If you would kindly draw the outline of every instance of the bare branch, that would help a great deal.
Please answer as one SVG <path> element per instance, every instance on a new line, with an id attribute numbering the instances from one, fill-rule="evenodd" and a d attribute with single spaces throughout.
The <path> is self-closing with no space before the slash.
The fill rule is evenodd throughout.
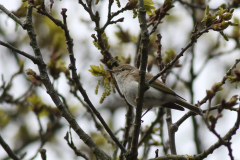
<path id="1" fill-rule="evenodd" d="M 23 22 L 22 24 L 21 20 L 8 10 L 2 5 L 0 3 L 0 10 L 1 10 L 6 14 L 13 20 L 20 25 L 23 26 Z"/>
<path id="2" fill-rule="evenodd" d="M 140 77 L 139 80 L 138 95 L 136 99 L 137 104 L 136 113 L 135 124 L 134 129 L 132 142 L 131 147 L 131 152 L 129 156 L 128 155 L 127 160 L 136 160 L 138 155 L 138 142 L 140 131 L 141 124 L 142 110 L 143 100 L 144 94 L 148 87 L 147 86 L 145 80 L 145 73 L 147 64 L 148 56 L 148 43 L 150 42 L 149 38 L 149 34 L 147 28 L 146 14 L 146 10 L 144 6 L 144 1 L 142 0 L 138 0 L 138 1 L 139 21 L 141 30 L 141 39 L 140 46 L 141 52 L 140 50 L 141 58 L 141 62 L 139 74 Z"/>
<path id="3" fill-rule="evenodd" d="M 138 140 L 139 132 L 141 124 L 141 117 L 142 105 L 144 93 L 147 90 L 148 86 L 145 81 L 145 73 L 147 62 L 147 56 L 148 50 L 147 52 L 149 40 L 149 35 L 147 29 L 147 27 L 151 25 L 151 24 L 155 24 L 151 32 L 149 33 L 151 34 L 155 31 L 162 18 L 166 15 L 166 11 L 167 11 L 172 7 L 172 3 L 163 3 L 166 5 L 164 5 L 162 10 L 158 9 L 158 11 L 155 16 L 150 19 L 151 22 L 148 26 L 147 24 L 145 15 L 146 13 L 143 3 L 141 0 L 139 0 L 138 4 L 139 4 L 138 8 L 139 12 L 139 19 L 141 30 L 141 46 L 140 44 L 141 65 L 139 75 L 141 77 L 139 81 L 138 97 L 136 100 L 137 102 L 136 119 L 135 118 L 136 125 L 134 128 L 134 134 L 132 144 L 131 151 L 133 155 L 132 159 L 136 159 L 137 158 L 137 154 L 136 147 L 135 145 Z M 152 78 L 149 83 L 149 84 L 156 80 Z M 174 64 L 176 61 L 172 63 Z M 157 23 L 154 22 L 157 21 Z"/>
<path id="4" fill-rule="evenodd" d="M 151 160 L 171 160 L 169 159 L 174 160 L 181 160 L 179 159 L 184 160 L 193 160 L 191 159 L 190 158 L 188 155 L 167 155 L 165 156 L 164 156 L 156 158 L 148 159 Z"/>
<path id="5" fill-rule="evenodd" d="M 4 141 L 1 135 L 0 136 L 0 143 L 4 150 L 8 153 L 9 157 L 15 160 L 20 160 L 11 149 L 8 144 Z"/>
<path id="6" fill-rule="evenodd" d="M 175 126 L 172 122 L 172 120 L 171 109 L 166 108 L 166 119 L 168 130 L 169 139 L 171 154 L 173 155 L 177 155 L 176 147 L 175 138 L 175 134 L 178 129 L 178 126 Z"/>
<path id="7" fill-rule="evenodd" d="M 41 155 L 42 160 L 47 160 L 46 151 L 46 149 L 39 149 L 39 152 Z"/>
<path id="8" fill-rule="evenodd" d="M 39 60 L 38 67 L 40 72 L 41 80 L 46 88 L 48 93 L 51 97 L 56 106 L 58 107 L 61 112 L 63 117 L 68 121 L 71 126 L 78 135 L 84 142 L 87 145 L 93 150 L 94 154 L 95 154 L 101 159 L 111 159 L 94 143 L 94 142 L 80 127 L 76 121 L 72 116 L 65 105 L 62 103 L 59 97 L 57 92 L 54 90 L 53 86 L 50 81 L 48 74 L 47 75 L 46 65 L 43 60 L 41 52 L 37 44 L 36 37 L 33 26 L 32 25 L 32 7 L 29 7 L 27 11 L 27 15 L 23 28 L 27 30 L 30 38 L 30 44 L 32 47 L 34 51 L 35 55 L 38 59 Z M 30 6 L 33 5 L 31 0 L 30 2 L 30 0 L 28 2 Z"/>
<path id="9" fill-rule="evenodd" d="M 83 96 L 84 97 L 84 101 L 86 102 L 97 117 L 113 140 L 119 147 L 122 151 L 126 152 L 126 150 L 113 133 L 100 114 L 97 110 L 93 105 L 85 91 L 82 86 L 80 82 L 76 71 L 77 71 L 75 63 L 76 60 L 74 56 L 73 49 L 73 41 L 71 37 L 70 36 L 69 31 L 67 27 L 66 18 L 66 9 L 62 9 L 62 11 L 61 13 L 63 17 L 64 25 L 63 29 L 65 33 L 65 35 L 67 42 L 69 52 L 69 56 L 71 63 L 69 67 L 72 71 L 72 77 L 78 89 Z"/>
<path id="10" fill-rule="evenodd" d="M 151 125 L 146 132 L 142 135 L 140 140 L 138 146 L 140 146 L 144 143 L 142 142 L 145 142 L 147 138 L 148 137 L 152 134 L 154 126 L 160 121 L 163 119 L 163 114 L 165 113 L 161 112 L 161 109 L 163 112 L 163 107 L 162 109 L 160 108 L 159 109 L 158 114 L 156 118 L 151 124 Z"/>
<path id="11" fill-rule="evenodd" d="M 203 34 L 208 32 L 211 28 L 211 27 L 206 28 L 199 32 L 197 32 L 197 28 L 196 27 L 198 26 L 195 26 L 195 28 L 192 35 L 191 40 L 188 44 L 186 44 L 188 45 L 183 48 L 182 49 L 172 61 L 165 66 L 165 68 L 151 79 L 147 82 L 150 84 L 153 82 L 159 77 L 163 74 L 167 72 L 167 70 L 171 69 L 172 67 L 177 61 L 182 55 L 183 57 L 183 53 L 188 49 L 195 43 L 196 43 L 198 38 Z"/>
<path id="12" fill-rule="evenodd" d="M 37 64 L 35 63 L 37 63 L 37 59 L 33 56 L 23 51 L 19 50 L 11 45 L 0 40 L 0 45 L 4 46 L 10 49 L 15 52 L 20 54 L 26 57 L 27 58 L 28 58 L 33 61 L 33 63 Z"/>
<path id="13" fill-rule="evenodd" d="M 231 75 L 232 70 L 235 68 L 236 68 L 237 65 L 240 61 L 240 59 L 236 59 L 235 62 L 232 67 L 228 70 L 224 76 L 221 81 L 222 85 L 225 84 L 226 81 L 228 76 Z M 205 102 L 209 99 L 208 98 L 206 95 L 198 104 L 199 105 L 203 105 L 201 104 L 207 103 Z"/>
<path id="14" fill-rule="evenodd" d="M 72 139 L 71 128 L 70 126 L 69 128 L 69 132 L 67 132 L 64 138 L 67 142 L 68 146 L 73 150 L 76 155 L 81 157 L 85 159 L 85 160 L 89 160 L 89 158 L 83 153 L 81 152 L 83 151 L 78 150 L 75 145 Z M 70 142 L 69 139 L 69 134 L 70 136 Z"/>
<path id="15" fill-rule="evenodd" d="M 134 110 L 132 106 L 131 105 L 127 103 L 128 105 L 128 107 L 127 112 L 125 116 L 126 116 L 126 120 L 124 133 L 123 138 L 123 142 L 122 142 L 124 147 L 126 147 L 127 143 L 129 139 L 130 134 L 129 136 L 130 129 L 132 125 L 134 115 L 133 111 L 134 113 L 133 109 Z M 119 160 L 123 160 L 124 159 L 122 150 L 119 158 Z"/>
<path id="16" fill-rule="evenodd" d="M 236 121 L 234 125 L 226 134 L 222 139 L 225 141 L 230 141 L 233 135 L 237 133 L 235 132 L 239 129 L 240 119 L 240 104 L 238 110 L 237 114 L 238 113 Z M 207 150 L 203 151 L 204 152 L 200 154 L 195 157 L 195 159 L 203 159 L 205 158 L 215 150 L 222 145 L 223 145 L 222 141 L 221 140 L 217 140 L 219 141 L 217 142 L 208 148 Z"/>

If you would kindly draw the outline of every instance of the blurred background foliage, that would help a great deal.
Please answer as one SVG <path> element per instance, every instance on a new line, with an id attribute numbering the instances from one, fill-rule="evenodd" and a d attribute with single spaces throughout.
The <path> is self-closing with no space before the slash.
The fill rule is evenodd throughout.
<path id="1" fill-rule="evenodd" d="M 38 72 L 37 68 L 31 61 L 0 45 L 0 72 L 1 76 L 0 87 L 0 128 L 1 134 L 17 155 L 21 155 L 27 159 L 37 156 L 36 159 L 40 159 L 40 155 L 37 155 L 39 148 L 46 148 L 48 159 L 63 159 L 67 158 L 78 159 L 63 138 L 68 130 L 68 125 L 47 94 L 45 88 L 37 78 Z M 189 49 L 169 73 L 166 83 L 191 103 L 196 103 L 205 97 L 207 89 L 210 89 L 215 82 L 219 82 L 225 73 L 240 55 L 239 48 L 240 26 L 230 26 L 223 32 L 228 36 L 229 41 L 225 40 L 219 33 L 211 31 L 203 35 L 193 47 Z M 112 94 L 104 100 L 103 104 L 98 103 L 104 91 L 103 82 L 89 73 L 90 65 L 100 66 L 102 56 L 99 51 L 94 45 L 91 35 L 95 33 L 94 25 L 89 16 L 76 1 L 55 1 L 52 13 L 53 17 L 62 20 L 60 13 L 60 8 L 67 8 L 68 22 L 70 33 L 74 41 L 74 49 L 79 77 L 92 102 L 100 112 L 112 130 L 117 132 L 117 137 L 122 137 L 125 119 L 126 105 L 123 99 L 117 94 Z M 37 35 L 38 44 L 42 52 L 44 60 L 48 67 L 48 71 L 54 86 L 63 101 L 79 123 L 101 148 L 110 155 L 114 150 L 95 126 L 90 115 L 86 109 L 86 105 L 72 83 L 68 69 L 69 61 L 67 47 L 63 30 L 45 16 L 38 14 L 34 9 L 33 16 L 34 28 Z M 164 62 L 169 63 L 189 41 L 195 22 L 201 22 L 205 14 L 205 9 L 193 9 L 186 4 L 194 4 L 204 7 L 209 4 L 210 12 L 214 12 L 219 6 L 235 8 L 233 15 L 232 22 L 239 23 L 240 13 L 238 0 L 223 1 L 213 0 L 208 1 L 202 0 L 191 0 L 181 1 L 176 0 L 174 3 L 175 7 L 170 10 L 169 15 L 165 17 L 156 32 L 162 34 L 162 50 Z M 133 19 L 133 12 L 127 11 L 117 17 L 125 17 L 124 22 L 111 25 L 106 30 L 110 52 L 122 63 L 129 63 L 133 66 L 138 54 L 138 42 L 140 30 L 137 18 Z M 26 32 L 0 11 L 0 39 L 23 51 L 33 55 Z M 188 154 L 196 154 L 197 150 L 193 137 L 194 128 L 190 119 L 177 134 L 177 146 L 179 153 Z M 201 140 L 200 150 L 203 150 L 217 140 L 207 129 L 200 117 L 195 117 L 198 124 L 198 135 Z M 228 100 L 234 95 L 239 93 L 234 84 L 227 82 L 223 87 L 222 91 L 218 92 L 214 98 L 212 104 L 219 104 L 224 99 Z M 156 34 L 150 36 L 148 70 L 155 75 L 159 71 L 157 66 L 156 57 L 157 46 L 155 42 Z M 2 4 L 23 21 L 26 16 L 26 2 L 14 0 Z M 220 134 L 224 134 L 226 130 L 230 128 L 236 117 L 234 113 L 224 112 L 223 117 L 219 120 L 217 128 Z M 149 157 L 153 157 L 156 148 L 160 148 L 160 155 L 163 154 L 162 145 L 167 143 L 167 132 L 164 130 L 165 136 L 164 142 L 154 136 L 150 138 L 155 146 L 150 148 Z M 76 135 L 72 133 L 74 142 L 77 148 L 87 154 L 91 159 L 95 159 L 90 149 L 83 144 Z M 97 5 L 93 5 L 93 9 L 100 11 L 101 25 L 106 19 L 107 1 L 100 1 Z M 144 131 L 149 126 L 158 112 L 154 110 L 143 118 L 142 130 Z M 227 153 L 226 149 L 221 148 L 210 155 L 208 159 L 226 159 Z M 233 142 L 233 153 L 236 159 L 240 157 L 237 147 Z M 174 120 L 178 119 L 184 114 L 173 110 Z M 161 7 L 164 0 L 154 2 L 155 9 Z M 0 159 L 8 159 L 6 154 L 1 148 L 0 153 Z M 166 129 L 166 124 L 156 126 L 156 134 L 159 134 L 159 128 Z M 234 141 L 240 144 L 239 130 Z M 94 94 L 97 83 L 99 87 L 98 95 Z M 120 5 L 125 6 L 128 0 L 122 0 Z M 199 30 L 203 29 L 204 23 L 199 23 Z M 116 11 L 118 7 L 115 3 L 112 10 Z M 25 73 L 28 68 L 32 70 L 30 74 Z M 50 2 L 46 0 L 45 5 L 49 6 Z M 184 142 L 185 147 L 178 147 Z M 236 70 L 240 68 L 238 64 Z"/>

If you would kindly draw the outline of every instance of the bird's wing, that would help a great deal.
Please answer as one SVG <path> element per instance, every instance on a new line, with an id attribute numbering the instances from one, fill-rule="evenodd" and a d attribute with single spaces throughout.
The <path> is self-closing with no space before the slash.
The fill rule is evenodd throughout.
<path id="1" fill-rule="evenodd" d="M 170 88 L 160 81 L 160 80 L 157 79 L 152 83 L 149 85 L 157 89 L 158 90 L 166 92 L 170 94 L 175 94 L 173 95 L 177 94 Z M 145 79 L 147 80 L 145 81 L 149 81 L 152 77 L 153 76 L 149 73 L 146 73 Z"/>
<path id="2" fill-rule="evenodd" d="M 185 100 L 185 99 L 175 93 L 173 90 L 163 83 L 158 79 L 156 79 L 152 84 L 151 82 L 150 86 L 156 89 L 167 93 L 170 94 L 174 95 L 181 99 Z M 148 81 L 153 77 L 153 75 L 147 72 L 146 72 L 145 76 L 145 80 Z M 139 75 L 138 77 L 137 75 L 135 80 L 138 82 L 139 80 Z M 137 74 L 138 74 L 138 72 L 134 73 Z"/>
<path id="3" fill-rule="evenodd" d="M 165 103 L 167 104 L 163 104 L 162 107 L 173 109 L 180 110 L 180 111 L 184 111 L 185 109 L 181 106 L 177 104 L 173 103 Z"/>
<path id="4" fill-rule="evenodd" d="M 170 94 L 174 95 L 184 100 L 185 100 L 185 99 L 178 95 L 169 87 L 163 83 L 158 79 L 156 79 L 152 84 L 151 82 L 150 86 L 158 90 L 163 91 Z M 149 81 L 152 77 L 153 76 L 149 73 L 146 73 L 146 81 Z"/>

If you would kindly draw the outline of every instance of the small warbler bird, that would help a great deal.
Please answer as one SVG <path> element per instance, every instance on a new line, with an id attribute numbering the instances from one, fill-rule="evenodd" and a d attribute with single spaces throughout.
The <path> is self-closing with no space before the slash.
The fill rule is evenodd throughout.
<path id="1" fill-rule="evenodd" d="M 153 107 L 161 106 L 162 107 L 174 109 L 184 111 L 184 107 L 198 114 L 200 114 L 200 109 L 197 107 L 185 101 L 181 96 L 177 95 L 174 91 L 159 80 L 158 79 L 151 83 L 149 87 L 151 87 L 144 93 L 143 108 L 144 109 L 150 109 Z M 136 99 L 138 95 L 138 82 L 140 77 L 139 76 L 139 69 L 136 68 L 128 64 L 124 64 L 117 67 L 112 70 L 109 70 L 109 72 L 113 73 L 114 76 L 121 93 L 122 93 L 129 104 L 135 107 L 136 107 L 137 104 Z M 148 73 L 146 73 L 145 78 L 146 81 L 149 81 L 153 76 L 152 74 Z"/>

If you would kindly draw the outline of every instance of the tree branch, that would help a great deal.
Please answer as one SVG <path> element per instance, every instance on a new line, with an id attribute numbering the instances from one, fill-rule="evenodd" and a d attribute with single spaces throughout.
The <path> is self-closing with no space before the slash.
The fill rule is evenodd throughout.
<path id="1" fill-rule="evenodd" d="M 70 126 L 69 128 L 69 132 L 67 132 L 64 138 L 67 142 L 68 146 L 73 150 L 76 155 L 81 157 L 85 159 L 85 160 L 89 160 L 89 158 L 81 151 L 77 149 L 72 139 L 71 128 Z M 69 139 L 69 134 L 70 136 L 70 142 Z"/>
<path id="2" fill-rule="evenodd" d="M 211 146 L 206 150 L 204 151 L 200 154 L 194 156 L 184 155 L 169 155 L 156 158 L 148 159 L 151 160 L 170 160 L 168 159 L 176 160 L 180 160 L 178 159 L 185 160 L 201 160 L 205 158 L 215 150 L 222 145 L 221 141 L 219 139 L 218 142 L 217 142 Z M 234 134 L 236 134 L 237 129 L 239 129 L 240 119 L 240 104 L 238 110 L 237 114 L 238 113 L 236 121 L 234 125 L 223 138 L 223 140 L 228 141 L 231 139 Z"/>
<path id="3" fill-rule="evenodd" d="M 4 46 L 10 49 L 15 52 L 20 54 L 33 61 L 34 65 L 35 64 L 37 63 L 37 59 L 33 56 L 23 51 L 19 50 L 11 45 L 0 40 L 0 45 Z"/>
<path id="4" fill-rule="evenodd" d="M 146 11 L 144 7 L 144 3 L 143 0 L 138 0 L 138 1 L 139 21 L 141 30 L 141 40 L 140 44 L 141 52 L 140 50 L 141 58 L 141 65 L 139 73 L 140 78 L 139 79 L 138 92 L 138 96 L 136 99 L 137 103 L 136 114 L 135 123 L 131 148 L 131 152 L 129 156 L 128 155 L 127 160 L 136 160 L 138 155 L 138 140 L 140 132 L 141 125 L 142 109 L 144 93 L 147 89 L 146 83 L 145 80 L 145 74 L 147 66 L 148 52 L 149 35 L 148 33 L 147 26 L 146 15 Z"/>
<path id="5" fill-rule="evenodd" d="M 4 141 L 1 135 L 0 136 L 0 143 L 4 150 L 8 153 L 9 157 L 15 160 L 20 160 L 11 149 L 8 144 Z"/>
<path id="6" fill-rule="evenodd" d="M 224 76 L 221 81 L 222 85 L 225 84 L 226 81 L 228 76 L 231 75 L 232 70 L 235 68 L 236 68 L 237 65 L 240 61 L 240 59 L 236 59 L 235 62 L 232 67 L 229 68 L 229 69 Z M 205 102 L 209 99 L 208 98 L 206 95 L 198 104 L 199 106 L 205 103 L 207 103 Z"/>
<path id="7" fill-rule="evenodd" d="M 140 140 L 138 144 L 139 148 L 143 143 L 144 142 L 145 142 L 148 137 L 149 137 L 152 132 L 153 134 L 153 129 L 156 124 L 161 120 L 163 119 L 163 114 L 165 113 L 161 112 L 161 108 L 159 108 L 158 114 L 156 118 L 151 124 L 151 125 L 146 132 L 145 131 L 143 135 L 142 135 Z"/>
<path id="8" fill-rule="evenodd" d="M 23 22 L 22 24 L 21 20 L 8 10 L 2 5 L 0 3 L 0 10 L 1 10 L 6 14 L 13 20 L 20 25 L 23 26 Z"/>
<path id="9" fill-rule="evenodd" d="M 148 56 L 148 43 L 150 42 L 149 38 L 149 34 L 147 29 L 146 12 L 144 5 L 144 1 L 142 0 L 138 0 L 138 1 L 139 21 L 141 30 L 141 40 L 140 44 L 141 52 L 140 50 L 141 58 L 141 64 L 139 74 L 140 78 L 139 79 L 138 92 L 138 96 L 136 99 L 137 104 L 136 113 L 135 124 L 134 129 L 130 156 L 127 157 L 127 160 L 136 160 L 138 155 L 138 142 L 140 131 L 141 123 L 142 109 L 144 93 L 147 89 L 148 88 L 145 81 L 145 73 L 147 64 Z"/>
<path id="10" fill-rule="evenodd" d="M 166 65 L 163 70 L 156 75 L 151 79 L 148 82 L 148 84 L 151 84 L 153 82 L 159 77 L 163 74 L 167 72 L 167 70 L 171 69 L 172 67 L 177 61 L 182 55 L 183 57 L 183 53 L 195 43 L 196 43 L 198 38 L 203 34 L 208 32 L 211 28 L 212 27 L 208 27 L 199 32 L 197 32 L 197 25 L 196 25 L 191 38 L 190 42 L 183 48 L 182 49 L 173 60 Z"/>
<path id="11" fill-rule="evenodd" d="M 124 147 L 126 147 L 127 143 L 129 139 L 129 135 L 130 129 L 132 125 L 134 113 L 133 112 L 133 108 L 130 104 L 126 103 L 128 104 L 127 114 L 124 116 L 126 116 L 126 120 L 124 133 L 123 138 L 123 142 L 122 142 Z M 122 150 L 119 158 L 119 160 L 123 160 L 124 158 Z"/>
<path id="12" fill-rule="evenodd" d="M 235 132 L 239 129 L 240 119 L 240 104 L 238 110 L 237 114 L 238 113 L 236 121 L 234 125 L 226 134 L 222 139 L 222 140 L 226 141 L 230 141 L 233 135 L 237 133 Z M 195 159 L 203 159 L 205 158 L 215 150 L 222 145 L 223 145 L 222 141 L 221 140 L 217 140 L 219 141 L 217 142 L 208 148 L 208 149 L 204 151 L 200 154 L 195 157 Z"/>
<path id="13" fill-rule="evenodd" d="M 177 132 L 178 128 L 178 126 L 175 126 L 172 122 L 172 120 L 171 109 L 166 108 L 166 119 L 168 130 L 169 139 L 171 154 L 173 155 L 177 155 L 176 147 L 175 138 L 175 133 Z"/>
<path id="14" fill-rule="evenodd" d="M 67 9 L 63 8 L 61 13 L 63 17 L 64 25 L 62 25 L 62 29 L 64 30 L 67 44 L 68 46 L 69 56 L 71 64 L 70 63 L 69 67 L 72 71 L 72 77 L 78 89 L 84 98 L 85 103 L 86 102 L 97 117 L 104 127 L 113 140 L 124 153 L 126 152 L 126 150 L 113 133 L 100 114 L 97 110 L 93 105 L 85 91 L 82 86 L 79 80 L 77 73 L 77 71 L 75 63 L 76 60 L 74 56 L 73 49 L 73 41 L 71 37 L 70 36 L 66 21 L 66 17 L 67 17 L 66 13 Z"/>
<path id="15" fill-rule="evenodd" d="M 30 40 L 30 44 L 32 47 L 37 58 L 38 62 L 37 62 L 40 73 L 41 80 L 47 90 L 47 92 L 51 97 L 56 106 L 58 107 L 61 112 L 63 117 L 68 121 L 71 126 L 78 135 L 84 142 L 87 145 L 92 149 L 93 153 L 97 155 L 100 159 L 104 159 L 106 160 L 110 159 L 95 143 L 80 127 L 76 121 L 70 113 L 67 108 L 61 101 L 59 97 L 57 92 L 54 90 L 53 86 L 50 81 L 46 68 L 46 65 L 43 60 L 41 52 L 37 44 L 36 37 L 32 23 L 32 7 L 33 5 L 31 0 L 28 0 L 29 5 L 32 6 L 27 9 L 27 16 L 25 21 L 23 25 L 23 28 L 28 31 L 28 33 Z"/>

